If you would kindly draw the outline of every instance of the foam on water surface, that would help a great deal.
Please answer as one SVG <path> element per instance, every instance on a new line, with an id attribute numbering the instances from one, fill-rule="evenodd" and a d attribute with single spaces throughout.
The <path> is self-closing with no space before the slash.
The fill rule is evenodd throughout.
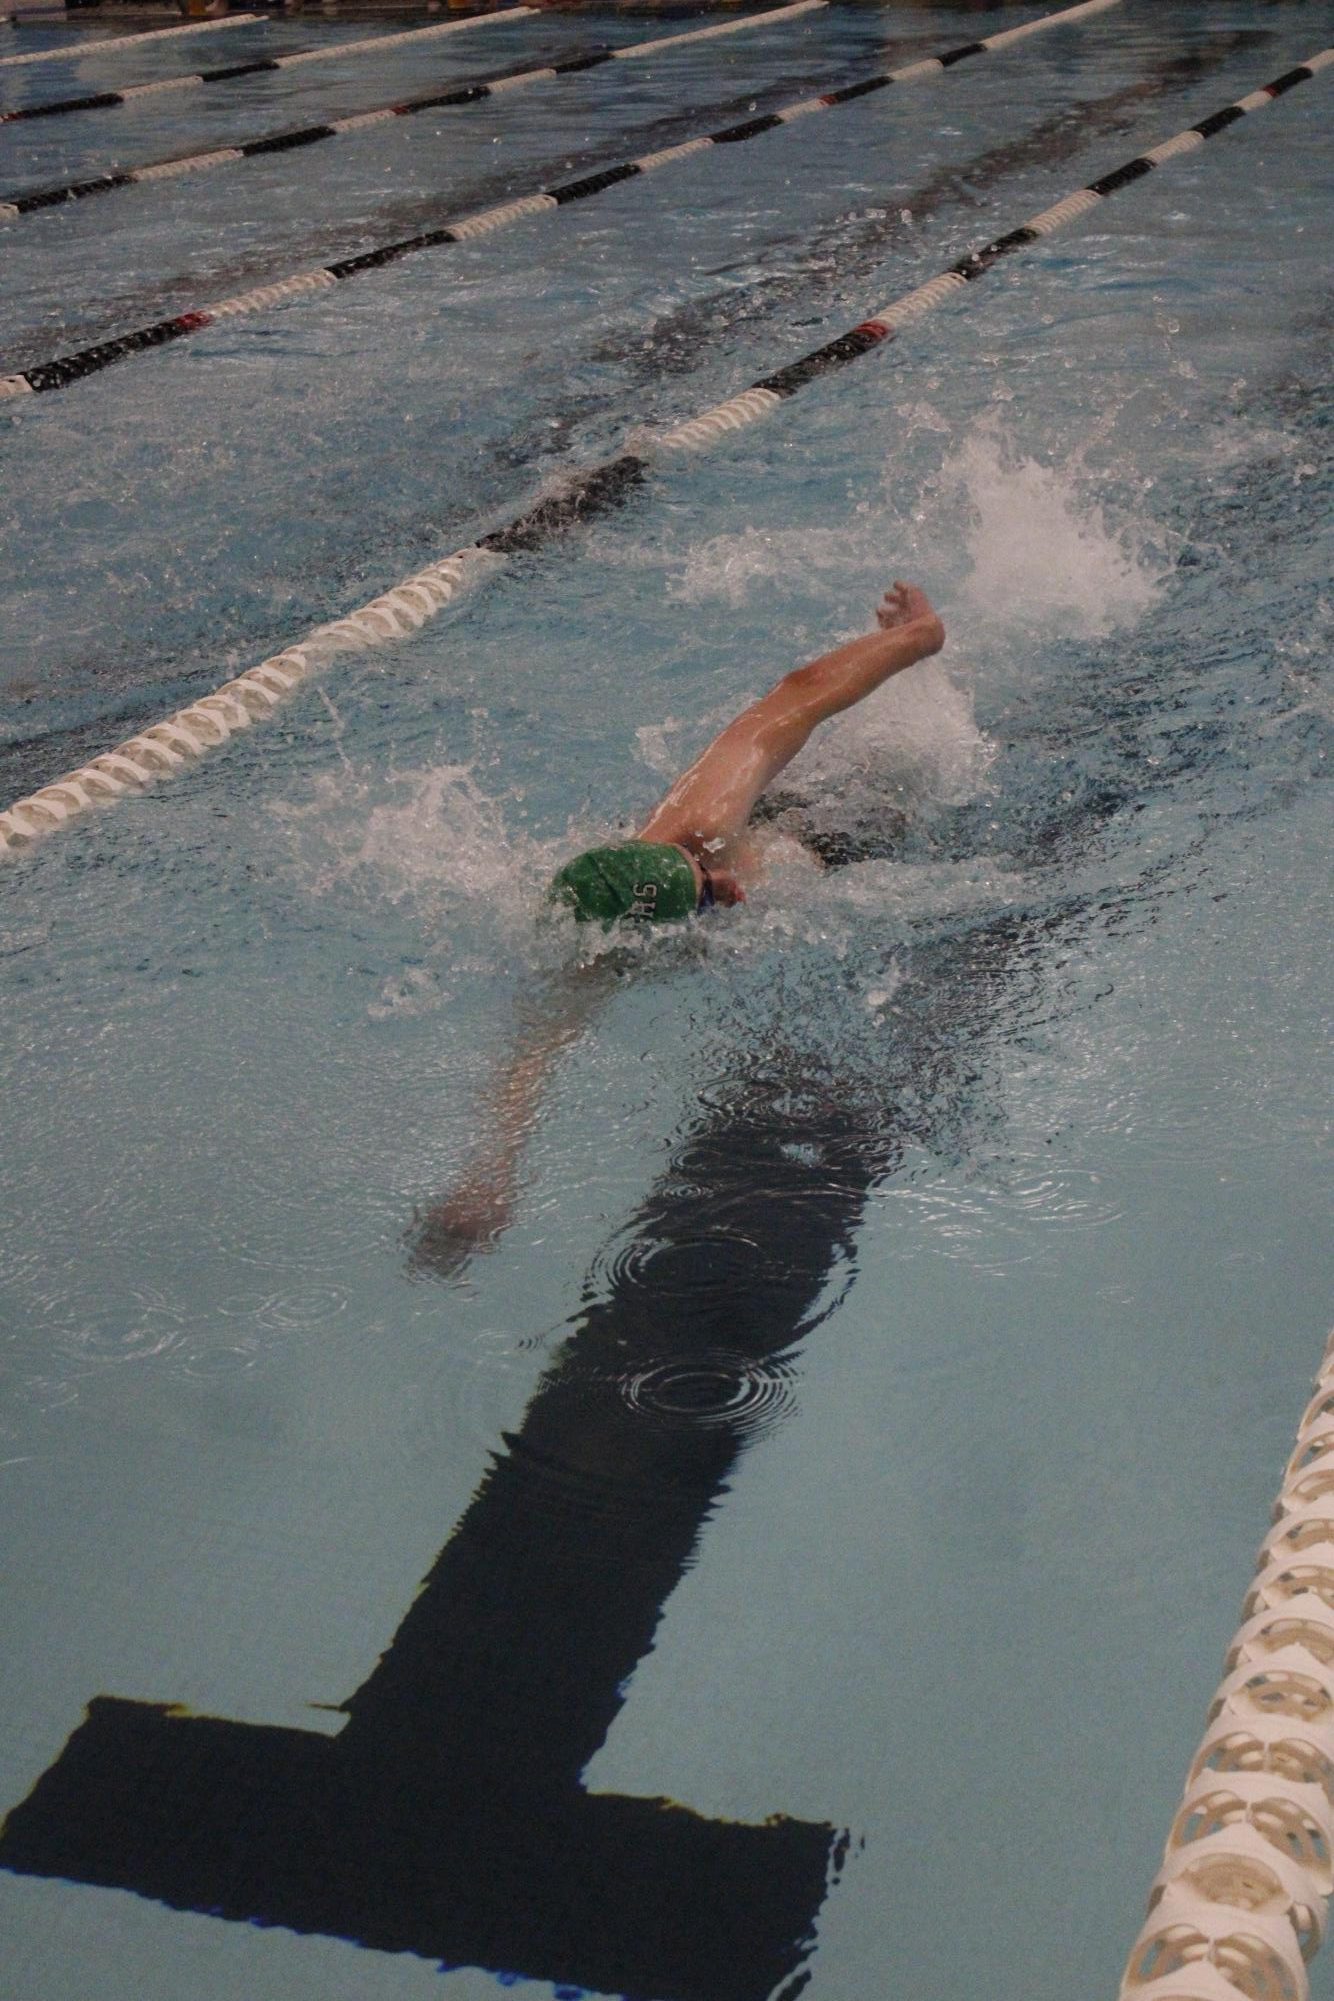
<path id="1" fill-rule="evenodd" d="M 1163 552 L 1163 536 L 1146 508 L 1140 518 L 1113 527 L 1096 496 L 1099 481 L 1024 456 L 996 419 L 984 422 L 942 468 L 941 483 L 958 487 L 970 524 L 966 537 L 967 567 L 963 582 L 968 610 L 977 626 L 999 628 L 1009 641 L 1073 635 L 1091 640 L 1134 625 L 1150 610 L 1170 569 Z"/>

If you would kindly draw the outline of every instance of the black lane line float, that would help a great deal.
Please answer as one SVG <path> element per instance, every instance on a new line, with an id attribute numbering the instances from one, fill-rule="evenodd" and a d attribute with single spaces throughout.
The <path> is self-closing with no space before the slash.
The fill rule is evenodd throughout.
<path id="1" fill-rule="evenodd" d="M 186 765 L 275 710 L 285 697 L 337 657 L 408 637 L 493 567 L 494 559 L 540 549 L 577 525 L 613 507 L 645 481 L 655 456 L 704 448 L 761 418 L 811 382 L 893 339 L 903 326 L 938 308 L 1009 255 L 1040 241 L 1170 160 L 1188 153 L 1334 64 L 1332 46 L 1184 131 L 1162 142 L 965 257 L 829 343 L 760 379 L 738 395 L 668 430 L 643 432 L 635 448 L 581 472 L 509 522 L 427 567 L 364 606 L 324 626 L 213 692 L 0 813 L 0 858 L 17 855 L 32 842 L 57 831 L 98 804 L 111 803 Z"/>
<path id="2" fill-rule="evenodd" d="M 923 227 L 948 211 L 974 210 L 1014 175 L 1036 168 L 1055 170 L 1092 153 L 1099 144 L 1138 130 L 1160 102 L 1181 103 L 1188 89 L 1210 83 L 1268 36 L 1214 30 L 1131 82 L 1065 99 L 1016 135 L 939 165 L 912 186 L 906 180 L 877 195 L 860 185 L 854 205 L 824 217 L 802 241 L 800 258 L 793 258 L 785 236 L 761 245 L 753 258 L 754 274 L 741 284 L 722 283 L 668 307 L 636 326 L 633 340 L 617 325 L 585 348 L 591 364 L 610 362 L 622 370 L 628 391 L 656 388 L 664 374 L 678 374 L 713 342 L 744 326 L 748 337 L 759 337 L 765 324 L 796 305 L 809 315 L 818 296 L 833 292 L 846 297 L 851 282 L 871 278 L 891 256 L 923 242 Z M 567 393 L 561 404 L 560 428 L 566 432 L 579 418 L 607 407 L 594 394 L 573 398 Z"/>
<path id="3" fill-rule="evenodd" d="M 16 55 L 0 56 L 0 68 L 11 68 L 56 59 L 83 61 L 91 57 L 118 52 L 123 47 L 187 35 L 219 31 L 245 25 L 267 25 L 266 17 L 250 13 L 239 13 L 220 20 L 205 20 L 124 35 L 113 35 Z"/>
<path id="4" fill-rule="evenodd" d="M 598 47 L 548 65 L 463 84 L 301 128 L 291 129 L 208 151 L 174 157 L 41 190 L 0 199 L 0 221 L 130 185 L 153 182 L 219 166 L 245 158 L 295 149 L 423 111 L 471 105 L 542 81 L 583 72 L 613 61 L 640 59 L 686 43 L 734 35 L 763 24 L 822 10 L 830 0 L 796 0 L 795 4 L 681 34 L 655 38 L 618 48 Z"/>
<path id="5" fill-rule="evenodd" d="M 989 39 L 970 44 L 784 107 L 779 110 L 576 178 L 332 263 L 276 280 L 233 297 L 189 310 L 0 379 L 0 398 L 62 389 L 144 350 L 172 343 L 221 321 L 268 309 L 291 298 L 318 291 L 422 251 L 454 245 L 603 192 L 623 182 L 659 170 L 714 147 L 748 141 L 803 116 L 842 105 L 894 83 L 938 75 L 961 60 L 999 46 L 1021 33 L 1038 31 L 1119 4 L 1119 0 L 1082 0 L 1082 4 Z"/>
<path id="6" fill-rule="evenodd" d="M 0 112 L 0 123 L 16 122 L 132 103 L 141 98 L 311 63 L 381 51 L 410 42 L 419 42 L 538 12 L 531 5 L 513 5 L 418 29 L 245 62 L 129 86 L 117 91 L 98 92 Z"/>

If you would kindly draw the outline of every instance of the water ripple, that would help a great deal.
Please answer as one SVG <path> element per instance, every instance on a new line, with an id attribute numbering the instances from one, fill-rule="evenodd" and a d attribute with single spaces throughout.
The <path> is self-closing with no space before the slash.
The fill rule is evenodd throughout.
<path id="1" fill-rule="evenodd" d="M 348 1304 L 347 1295 L 335 1286 L 313 1286 L 286 1293 L 276 1293 L 265 1299 L 255 1310 L 256 1325 L 272 1331 L 283 1332 L 323 1325 L 345 1311 Z"/>
<path id="2" fill-rule="evenodd" d="M 53 1352 L 78 1365 L 97 1366 L 122 1362 L 148 1361 L 180 1350 L 187 1332 L 184 1316 L 159 1295 L 139 1292 L 124 1311 L 83 1316 L 72 1311 L 67 1302 L 48 1300 L 45 1319 L 56 1324 L 51 1345 Z"/>
<path id="3" fill-rule="evenodd" d="M 773 1359 L 759 1361 L 719 1350 L 659 1360 L 614 1379 L 623 1401 L 636 1416 L 666 1429 L 723 1429 L 751 1440 L 775 1431 L 795 1410 L 795 1370 L 790 1363 Z"/>
<path id="4" fill-rule="evenodd" d="M 738 1286 L 754 1279 L 757 1263 L 763 1259 L 761 1247 L 743 1232 L 710 1228 L 693 1235 L 679 1234 L 666 1241 L 632 1230 L 598 1259 L 591 1277 L 595 1288 L 609 1296 L 649 1291 L 666 1301 L 699 1307 L 705 1300 L 733 1297 Z"/>
<path id="5" fill-rule="evenodd" d="M 180 1374 L 189 1379 L 204 1382 L 224 1381 L 253 1370 L 260 1360 L 261 1344 L 256 1337 L 246 1336 L 222 1342 L 202 1336 L 190 1344 L 181 1354 L 178 1365 Z"/>

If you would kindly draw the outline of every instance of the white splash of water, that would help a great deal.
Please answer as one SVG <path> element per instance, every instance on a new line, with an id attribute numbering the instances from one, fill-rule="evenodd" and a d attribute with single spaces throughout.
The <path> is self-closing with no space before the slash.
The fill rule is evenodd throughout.
<path id="1" fill-rule="evenodd" d="M 1137 619 L 1149 608 L 1171 566 L 1170 537 L 1145 513 L 1113 520 L 1084 461 L 1088 440 L 1061 463 L 1045 463 L 1023 451 L 992 411 L 926 475 L 915 507 L 905 492 L 902 454 L 894 453 L 884 464 L 883 497 L 855 505 L 836 527 L 755 527 L 710 538 L 689 550 L 668 590 L 686 605 L 720 603 L 736 608 L 791 590 L 801 592 L 817 577 L 839 589 L 847 578 L 849 604 L 886 585 L 894 573 L 917 577 L 924 566 L 940 579 L 943 551 L 953 551 L 944 566 L 954 582 L 940 593 L 950 628 L 1007 628 L 1025 636 L 1102 636 Z M 912 405 L 900 413 L 913 433 L 946 435 L 949 427 L 929 405 Z"/>
<path id="2" fill-rule="evenodd" d="M 815 571 L 856 577 L 859 590 L 864 591 L 864 575 L 873 556 L 872 535 L 881 532 L 867 527 L 860 535 L 852 522 L 835 530 L 809 527 L 782 529 L 747 527 L 739 532 L 717 536 L 689 550 L 681 574 L 669 587 L 672 597 L 691 605 L 720 602 L 736 609 L 749 602 L 757 586 L 789 583 Z"/>
<path id="3" fill-rule="evenodd" d="M 822 727 L 778 784 L 807 794 L 835 791 L 873 810 L 876 804 L 906 806 L 929 799 L 941 804 L 957 803 L 974 795 L 994 753 L 973 719 L 972 675 L 953 649 L 948 667 L 938 660 L 926 662 L 896 677 L 858 706 Z M 868 629 L 870 608 L 888 581 L 886 547 L 893 526 L 879 503 L 858 505 L 837 530 L 749 528 L 717 537 L 689 551 L 672 593 L 692 605 L 713 600 L 739 607 L 753 595 L 817 574 L 851 604 L 865 601 L 867 623 L 841 636 Z M 639 731 L 640 757 L 666 776 L 683 762 L 671 755 L 682 737 L 698 750 L 708 736 L 678 725 Z M 902 572 L 915 574 L 911 552 L 896 559 Z M 730 711 L 710 720 L 714 728 L 730 719 Z M 830 634 L 825 644 L 838 644 L 838 635 Z"/>
<path id="4" fill-rule="evenodd" d="M 313 895 L 350 895 L 407 907 L 428 935 L 459 919 L 478 921 L 512 946 L 517 935 L 531 935 L 540 891 L 569 845 L 565 841 L 542 843 L 508 828 L 502 803 L 484 793 L 467 765 L 444 764 L 390 775 L 352 769 L 323 775 L 303 803 L 279 802 L 273 809 L 289 834 L 296 868 Z"/>
<path id="5" fill-rule="evenodd" d="M 944 463 L 934 484 L 938 499 L 949 509 L 963 502 L 963 552 L 968 562 L 960 581 L 965 612 L 974 624 L 1029 639 L 1051 636 L 1100 637 L 1138 620 L 1154 601 L 1169 566 L 1161 535 L 1150 520 L 1110 522 L 1104 508 L 1072 469 L 1043 464 L 1022 454 L 1009 442 L 994 418 L 988 418 Z"/>
<path id="6" fill-rule="evenodd" d="M 661 724 L 641 725 L 635 731 L 637 757 L 648 769 L 670 781 L 677 773 L 678 763 L 673 741 L 683 727 L 681 719 L 668 716 Z"/>
<path id="7" fill-rule="evenodd" d="M 908 806 L 928 800 L 941 804 L 961 803 L 975 794 L 994 756 L 994 748 L 973 721 L 972 675 L 957 662 L 950 670 L 934 659 L 896 677 L 857 706 L 823 725 L 776 784 L 806 795 L 835 794 L 847 804 Z M 684 721 L 675 717 L 636 729 L 636 751 L 641 762 L 669 783 L 755 695 L 754 690 L 711 713 Z"/>
<path id="8" fill-rule="evenodd" d="M 670 785 L 733 718 L 758 697 L 759 689 L 743 690 L 724 703 L 687 718 L 668 716 L 661 724 L 641 725 L 635 730 L 635 753 L 640 762 Z"/>
<path id="9" fill-rule="evenodd" d="M 994 747 L 974 722 L 972 677 L 958 665 L 948 670 L 938 658 L 899 674 L 863 702 L 824 725 L 790 767 L 792 785 L 797 791 L 837 793 L 849 806 L 891 804 L 906 808 L 928 801 L 940 804 L 959 804 L 976 794 L 994 757 Z"/>
<path id="10" fill-rule="evenodd" d="M 504 803 L 483 792 L 468 765 L 444 764 L 385 776 L 373 768 L 324 774 L 304 802 L 278 802 L 272 809 L 290 838 L 294 870 L 310 894 L 372 907 L 387 904 L 402 910 L 418 940 L 418 958 L 389 974 L 367 1010 L 374 1020 L 405 1019 L 437 1011 L 455 997 L 435 968 L 441 964 L 452 983 L 502 973 L 539 974 L 576 960 L 588 962 L 608 952 L 648 954 L 672 949 L 677 930 L 604 933 L 597 926 L 579 926 L 547 903 L 546 888 L 560 864 L 585 847 L 627 837 L 627 827 L 571 820 L 563 834 L 545 841 L 509 827 Z"/>
<path id="11" fill-rule="evenodd" d="M 437 1011 L 449 1000 L 449 994 L 430 967 L 409 965 L 383 979 L 378 1000 L 367 1005 L 367 1012 L 371 1019 L 386 1020 L 396 1017 L 409 1019 Z"/>

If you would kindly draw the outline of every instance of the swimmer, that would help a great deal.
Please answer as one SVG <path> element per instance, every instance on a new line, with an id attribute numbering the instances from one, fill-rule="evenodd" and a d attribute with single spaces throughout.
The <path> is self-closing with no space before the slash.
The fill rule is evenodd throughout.
<path id="1" fill-rule="evenodd" d="M 586 851 L 559 870 L 548 890 L 549 902 L 605 929 L 684 920 L 713 906 L 737 906 L 763 871 L 763 843 L 746 829 L 760 797 L 824 721 L 862 701 L 892 676 L 941 650 L 945 629 L 922 589 L 897 581 L 880 601 L 875 629 L 790 672 L 728 725 L 682 775 L 631 840 Z M 620 978 L 621 967 L 605 956 L 559 980 L 522 1005 L 518 1044 L 472 1123 L 483 1136 L 451 1193 L 417 1218 L 409 1238 L 413 1271 L 455 1277 L 475 1251 L 492 1247 L 510 1220 L 519 1189 L 519 1167 L 549 1072 Z"/>
<path id="2" fill-rule="evenodd" d="M 560 870 L 552 883 L 551 899 L 571 909 L 577 920 L 612 924 L 676 921 L 715 905 L 731 906 L 745 900 L 745 884 L 761 871 L 761 849 L 744 831 L 761 796 L 806 743 L 818 724 L 864 699 L 890 677 L 941 649 L 945 630 L 922 590 L 897 581 L 876 610 L 877 630 L 837 648 L 789 674 L 725 728 L 677 782 L 631 841 L 586 851 Z"/>

